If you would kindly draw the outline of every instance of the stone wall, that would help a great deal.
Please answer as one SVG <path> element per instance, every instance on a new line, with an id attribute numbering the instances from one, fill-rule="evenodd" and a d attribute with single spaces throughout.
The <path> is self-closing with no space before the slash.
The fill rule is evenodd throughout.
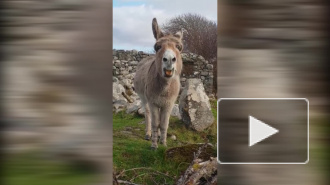
<path id="1" fill-rule="evenodd" d="M 196 54 L 190 53 L 182 53 L 183 65 L 184 65 L 181 77 L 181 83 L 182 87 L 184 87 L 187 79 L 192 78 L 199 78 L 203 83 L 206 93 L 209 95 L 213 93 L 213 64 L 206 60 L 201 56 Z M 155 54 L 149 54 L 141 51 L 131 50 L 113 50 L 113 75 L 119 79 L 119 80 L 123 80 L 127 74 L 135 73 L 137 65 L 142 59 Z"/>

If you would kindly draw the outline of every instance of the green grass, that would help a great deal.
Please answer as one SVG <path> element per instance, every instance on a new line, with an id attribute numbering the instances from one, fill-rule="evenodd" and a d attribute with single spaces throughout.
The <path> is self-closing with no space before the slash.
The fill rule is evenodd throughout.
<path id="1" fill-rule="evenodd" d="M 329 164 L 330 164 L 329 155 L 330 150 L 329 147 L 326 147 L 328 142 L 329 137 L 328 134 L 330 130 L 330 127 L 328 126 L 329 122 L 329 117 L 319 117 L 317 118 L 311 118 L 310 123 L 310 135 L 310 158 L 309 163 L 311 163 L 313 167 L 317 174 L 321 174 L 323 179 L 326 179 L 330 171 Z"/>
<path id="2" fill-rule="evenodd" d="M 96 173 L 91 171 L 90 169 L 83 168 L 63 162 L 50 160 L 41 157 L 39 152 L 35 151 L 33 152 L 28 152 L 17 154 L 12 154 L 5 157 L 2 165 L 3 171 L 3 178 L 4 184 L 9 185 L 60 185 L 80 185 L 89 183 L 93 182 L 96 178 Z"/>
<path id="3" fill-rule="evenodd" d="M 176 162 L 165 159 L 165 155 L 166 149 L 183 145 L 197 143 L 203 143 L 207 141 L 211 143 L 215 146 L 217 138 L 216 137 L 217 133 L 216 124 L 216 101 L 212 101 L 211 103 L 213 115 L 215 116 L 215 120 L 212 126 L 202 132 L 197 132 L 187 128 L 181 120 L 171 117 L 168 131 L 167 148 L 160 144 L 159 145 L 156 151 L 151 150 L 151 141 L 144 140 L 145 132 L 145 124 L 141 124 L 142 120 L 143 122 L 145 118 L 137 115 L 128 115 L 123 112 L 113 115 L 113 154 L 114 168 L 117 174 L 118 174 L 124 170 L 135 168 L 139 168 L 136 170 L 132 170 L 124 173 L 119 179 L 124 180 L 131 180 L 138 184 L 155 184 L 156 181 L 159 184 L 173 184 L 185 169 L 188 167 L 189 163 L 185 162 Z M 178 140 L 173 140 L 168 137 L 174 134 Z M 160 172 L 167 175 L 161 175 L 157 173 Z"/>

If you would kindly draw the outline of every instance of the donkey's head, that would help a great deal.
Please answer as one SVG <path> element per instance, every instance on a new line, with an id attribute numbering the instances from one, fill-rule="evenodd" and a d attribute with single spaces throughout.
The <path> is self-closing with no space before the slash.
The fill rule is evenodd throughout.
<path id="1" fill-rule="evenodd" d="M 169 79 L 175 76 L 180 76 L 182 68 L 182 62 L 181 53 L 183 49 L 182 39 L 183 33 L 184 32 L 180 31 L 173 35 L 174 34 L 164 34 L 160 29 L 157 22 L 156 18 L 154 18 L 152 22 L 152 28 L 154 36 L 156 40 L 156 42 L 154 46 L 154 48 L 156 52 L 156 62 L 158 73 L 162 75 L 164 77 Z"/>

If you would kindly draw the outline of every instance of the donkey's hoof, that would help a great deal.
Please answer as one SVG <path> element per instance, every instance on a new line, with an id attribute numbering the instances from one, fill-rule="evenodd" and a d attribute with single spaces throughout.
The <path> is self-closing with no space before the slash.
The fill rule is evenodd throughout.
<path id="1" fill-rule="evenodd" d="M 144 137 L 146 138 L 144 139 L 149 141 L 151 137 L 152 136 L 147 135 Z"/>
<path id="2" fill-rule="evenodd" d="M 157 150 L 158 147 L 156 146 L 151 146 L 151 150 Z"/>

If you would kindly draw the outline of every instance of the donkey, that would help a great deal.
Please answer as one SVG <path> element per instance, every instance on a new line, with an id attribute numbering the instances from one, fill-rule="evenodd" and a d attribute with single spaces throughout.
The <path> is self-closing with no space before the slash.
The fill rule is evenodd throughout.
<path id="1" fill-rule="evenodd" d="M 182 62 L 181 53 L 183 49 L 182 39 L 183 35 L 183 31 L 182 30 L 174 34 L 166 34 L 162 32 L 158 25 L 156 18 L 152 19 L 152 26 L 153 34 L 156 40 L 154 47 L 156 54 L 155 56 L 150 56 L 139 62 L 134 80 L 134 86 L 135 90 L 141 99 L 142 105 L 145 109 L 146 129 L 146 134 L 145 139 L 148 140 L 152 139 L 151 149 L 157 149 L 158 146 L 157 141 L 160 133 L 160 143 L 166 146 L 167 131 L 169 122 L 169 117 L 180 90 L 180 76 L 182 68 Z"/>

